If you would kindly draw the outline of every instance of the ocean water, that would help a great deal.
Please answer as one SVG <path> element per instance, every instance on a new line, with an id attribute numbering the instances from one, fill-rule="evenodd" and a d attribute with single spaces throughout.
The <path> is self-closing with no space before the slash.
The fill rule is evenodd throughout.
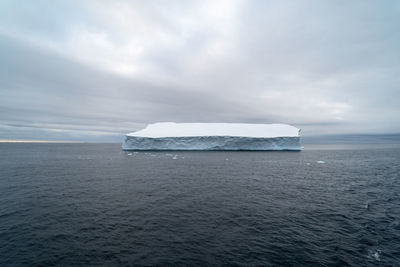
<path id="1" fill-rule="evenodd" d="M 303 152 L 122 152 L 119 144 L 0 144 L 0 266 L 48 266 L 53 265 L 86 266 L 151 265 L 196 266 L 225 265 L 275 265 L 296 266 L 301 265 L 334 266 L 400 266 L 400 148 L 396 146 L 306 146 Z"/>

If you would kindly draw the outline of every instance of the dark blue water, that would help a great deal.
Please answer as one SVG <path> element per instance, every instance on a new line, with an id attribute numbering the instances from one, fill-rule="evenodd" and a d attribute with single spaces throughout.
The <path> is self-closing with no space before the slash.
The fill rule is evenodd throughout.
<path id="1" fill-rule="evenodd" d="M 396 147 L 350 147 L 344 146 L 308 147 L 302 152 L 158 152 L 144 153 L 122 152 L 118 144 L 0 144 L 0 266 L 55 265 L 91 266 L 100 265 L 280 265 L 291 266 L 305 265 L 400 266 L 400 149 Z"/>

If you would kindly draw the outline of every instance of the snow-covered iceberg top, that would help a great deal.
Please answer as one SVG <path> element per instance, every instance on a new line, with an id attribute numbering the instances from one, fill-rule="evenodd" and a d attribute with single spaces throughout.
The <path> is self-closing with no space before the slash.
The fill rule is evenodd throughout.
<path id="1" fill-rule="evenodd" d="M 129 137 L 163 138 L 172 137 L 218 136 L 240 137 L 263 138 L 288 137 L 299 137 L 300 129 L 290 125 L 284 124 L 258 124 L 236 123 L 185 123 L 164 122 L 160 123 L 149 124 L 146 128 L 126 135 Z"/>

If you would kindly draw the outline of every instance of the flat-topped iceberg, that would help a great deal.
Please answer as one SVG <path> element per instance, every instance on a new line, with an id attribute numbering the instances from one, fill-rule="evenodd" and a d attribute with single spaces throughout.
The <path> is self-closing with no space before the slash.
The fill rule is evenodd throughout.
<path id="1" fill-rule="evenodd" d="M 166 122 L 162 123 L 149 124 L 146 128 L 139 131 L 127 134 L 124 142 L 122 146 L 123 150 L 293 150 L 297 151 L 302 150 L 299 133 L 301 129 L 285 124 L 256 124 L 234 123 L 180 123 Z"/>

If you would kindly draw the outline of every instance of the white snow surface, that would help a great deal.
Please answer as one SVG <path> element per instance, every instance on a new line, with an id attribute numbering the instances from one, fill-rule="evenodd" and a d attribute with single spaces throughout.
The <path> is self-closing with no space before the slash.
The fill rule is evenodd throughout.
<path id="1" fill-rule="evenodd" d="M 235 123 L 185 123 L 164 122 L 160 123 L 149 124 L 146 128 L 132 133 L 127 134 L 127 136 L 132 137 L 162 138 L 171 137 L 184 137 L 207 136 L 222 136 L 241 137 L 264 138 L 287 137 L 299 137 L 300 129 L 290 125 L 284 124 L 257 124 Z"/>

